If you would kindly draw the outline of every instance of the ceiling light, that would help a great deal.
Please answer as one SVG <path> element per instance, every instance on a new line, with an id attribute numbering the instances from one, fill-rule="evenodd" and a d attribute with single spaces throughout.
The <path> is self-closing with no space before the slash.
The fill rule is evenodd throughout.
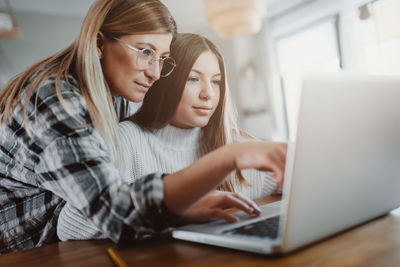
<path id="1" fill-rule="evenodd" d="M 257 33 L 261 28 L 263 18 L 265 14 L 266 4 L 266 0 L 204 0 L 204 5 L 206 17 L 214 32 L 219 36 L 225 38 L 230 38 Z"/>

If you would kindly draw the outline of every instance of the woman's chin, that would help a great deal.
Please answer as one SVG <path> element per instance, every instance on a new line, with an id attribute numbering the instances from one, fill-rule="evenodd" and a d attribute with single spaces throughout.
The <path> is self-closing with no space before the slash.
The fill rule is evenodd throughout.
<path id="1" fill-rule="evenodd" d="M 143 92 L 135 92 L 131 94 L 130 94 L 125 97 L 124 98 L 129 101 L 132 102 L 142 102 L 146 94 Z"/>

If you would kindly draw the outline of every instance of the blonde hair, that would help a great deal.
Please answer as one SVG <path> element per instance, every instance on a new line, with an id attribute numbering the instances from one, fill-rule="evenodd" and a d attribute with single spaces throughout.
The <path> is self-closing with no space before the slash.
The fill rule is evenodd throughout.
<path id="1" fill-rule="evenodd" d="M 169 33 L 176 35 L 176 24 L 168 10 L 159 0 L 97 0 L 91 6 L 83 22 L 78 38 L 69 46 L 63 50 L 33 65 L 10 81 L 0 93 L 0 123 L 8 123 L 11 118 L 13 110 L 22 100 L 22 95 L 26 92 L 24 107 L 24 125 L 29 134 L 27 119 L 27 108 L 29 100 L 35 91 L 37 92 L 44 81 L 50 77 L 54 77 L 57 97 L 67 113 L 72 114 L 69 109 L 61 94 L 60 83 L 63 79 L 70 85 L 70 75 L 77 79 L 82 94 L 86 102 L 93 125 L 98 128 L 106 142 L 108 151 L 112 162 L 117 163 L 120 158 L 119 149 L 117 118 L 113 105 L 110 90 L 104 77 L 97 47 L 97 38 L 100 31 L 109 39 L 125 35 L 160 33 Z"/>
<path id="2" fill-rule="evenodd" d="M 199 154 L 203 155 L 227 144 L 232 143 L 242 135 L 238 129 L 236 112 L 231 99 L 227 83 L 224 62 L 223 58 L 216 46 L 206 38 L 196 34 L 184 33 L 179 33 L 174 39 L 171 45 L 171 56 L 177 61 L 177 67 L 169 76 L 159 80 L 150 88 L 143 101 L 141 108 L 129 119 L 136 123 L 144 129 L 151 130 L 164 128 L 168 124 L 175 113 L 181 99 L 190 72 L 194 64 L 200 55 L 207 51 L 211 51 L 217 58 L 221 74 L 220 97 L 218 105 L 214 113 L 206 126 L 202 128 L 202 135 L 200 141 L 200 149 Z M 234 192 L 234 184 L 245 185 L 249 185 L 243 177 L 240 171 L 230 174 L 219 187 L 219 189 Z"/>

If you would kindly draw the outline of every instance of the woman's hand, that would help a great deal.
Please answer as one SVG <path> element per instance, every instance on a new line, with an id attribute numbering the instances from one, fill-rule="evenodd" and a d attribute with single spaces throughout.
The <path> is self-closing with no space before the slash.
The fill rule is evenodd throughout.
<path id="1" fill-rule="evenodd" d="M 239 193 L 225 192 L 217 191 L 213 191 L 202 198 L 196 202 L 190 207 L 182 214 L 185 218 L 190 220 L 194 222 L 203 222 L 208 221 L 214 219 L 221 219 L 225 220 L 229 222 L 236 222 L 238 218 L 230 214 L 231 213 L 225 209 L 230 208 L 236 208 L 244 211 L 249 214 L 259 215 L 261 211 L 254 202 Z"/>

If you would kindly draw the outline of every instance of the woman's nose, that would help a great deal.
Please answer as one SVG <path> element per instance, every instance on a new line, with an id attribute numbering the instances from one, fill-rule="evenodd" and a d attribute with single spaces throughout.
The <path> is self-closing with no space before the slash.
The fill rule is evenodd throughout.
<path id="1" fill-rule="evenodd" d="M 149 77 L 154 81 L 160 79 L 160 67 L 158 63 L 159 62 L 153 61 L 151 65 L 150 63 L 149 66 L 145 70 L 145 74 Z"/>

